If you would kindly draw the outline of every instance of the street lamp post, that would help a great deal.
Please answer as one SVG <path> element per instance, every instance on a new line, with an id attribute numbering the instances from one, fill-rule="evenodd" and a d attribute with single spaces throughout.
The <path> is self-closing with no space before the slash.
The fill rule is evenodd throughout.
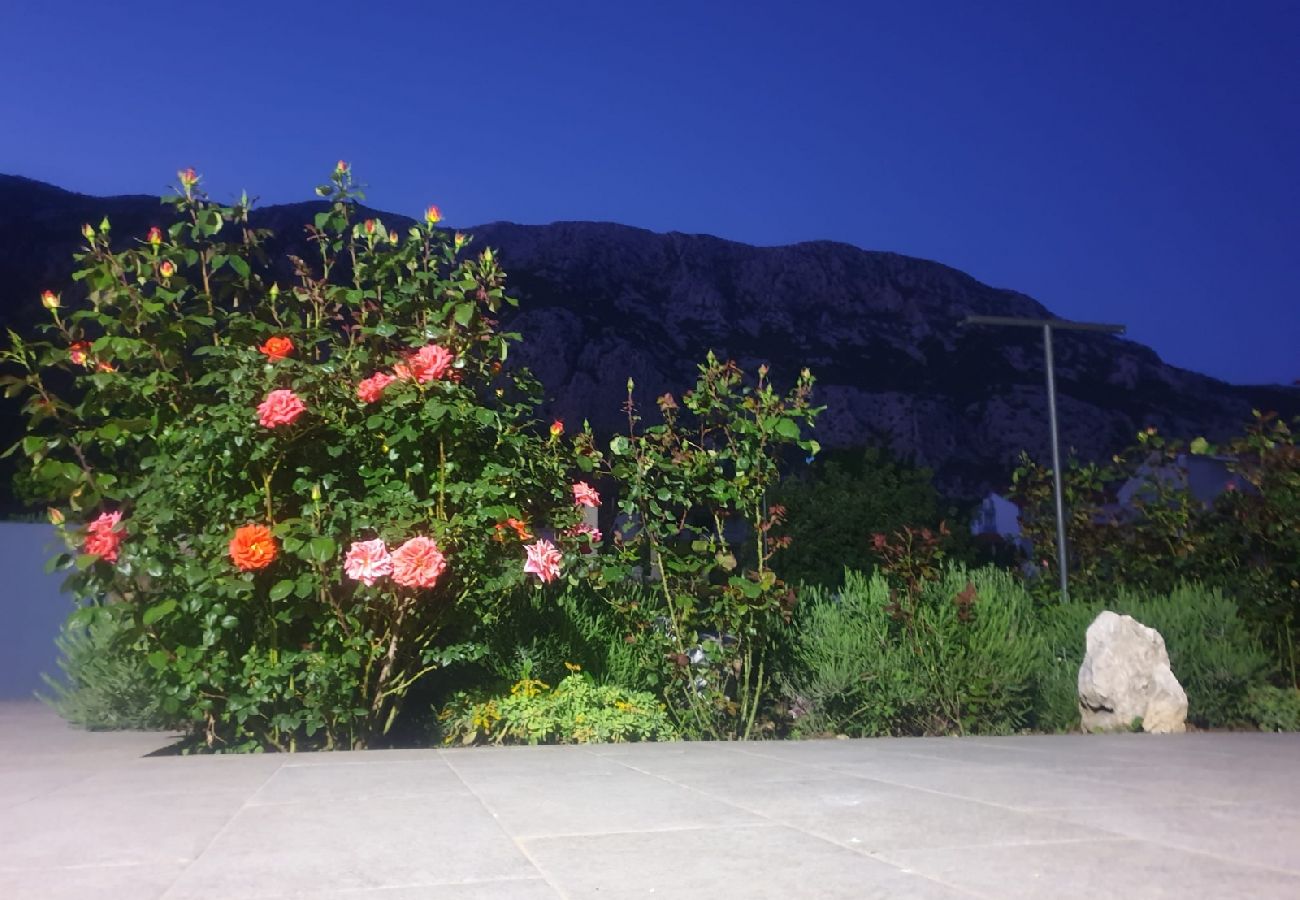
<path id="1" fill-rule="evenodd" d="M 1054 491 L 1060 595 L 1062 602 L 1068 601 L 1068 585 L 1065 522 L 1056 398 L 1052 335 L 1054 330 L 1084 331 L 1117 334 L 1125 333 L 1125 326 L 1112 324 L 1075 322 L 1056 318 L 1043 319 L 995 316 L 969 315 L 962 321 L 961 325 L 983 325 L 1040 328 L 1043 334 Z"/>

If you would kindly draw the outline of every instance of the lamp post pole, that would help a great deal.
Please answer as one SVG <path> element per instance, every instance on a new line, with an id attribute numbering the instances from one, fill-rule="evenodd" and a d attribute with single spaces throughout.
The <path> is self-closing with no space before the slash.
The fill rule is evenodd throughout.
<path id="1" fill-rule="evenodd" d="M 1060 597 L 1063 603 L 1068 601 L 1068 582 L 1065 522 L 1053 353 L 1053 330 L 1087 331 L 1114 334 L 1124 334 L 1125 325 L 1074 322 L 1060 319 L 1044 319 L 970 315 L 962 321 L 961 325 L 984 325 L 1040 328 L 1043 334 L 1051 452 L 1057 541 L 1057 555 Z"/>

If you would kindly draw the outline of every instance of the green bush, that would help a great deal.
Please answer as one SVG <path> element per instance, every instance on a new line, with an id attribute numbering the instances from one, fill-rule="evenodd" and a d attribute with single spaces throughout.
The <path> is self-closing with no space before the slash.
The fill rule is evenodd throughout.
<path id="1" fill-rule="evenodd" d="M 786 580 L 831 588 L 842 584 L 846 568 L 870 575 L 878 559 L 872 548 L 872 534 L 893 532 L 907 525 L 938 529 L 942 513 L 930 470 L 915 467 L 878 448 L 826 452 L 772 492 L 771 502 L 784 507 L 786 513 L 782 533 L 790 538 L 790 545 L 775 557 Z"/>
<path id="2" fill-rule="evenodd" d="M 69 545 L 59 561 L 77 597 L 111 596 L 130 610 L 144 655 L 160 674 L 164 707 L 184 720 L 194 740 L 213 750 L 363 747 L 385 739 L 411 689 L 450 664 L 479 657 L 511 593 L 582 574 L 591 542 L 577 528 L 582 518 L 566 445 L 534 418 L 541 389 L 527 374 L 503 366 L 515 335 L 498 332 L 497 319 L 512 300 L 492 249 L 469 252 L 467 237 L 443 230 L 436 206 L 418 224 L 396 230 L 363 215 L 350 168 L 342 162 L 317 192 L 324 200 L 307 231 L 312 253 L 270 259 L 267 232 L 250 226 L 248 199 L 227 207 L 210 201 L 189 169 L 156 226 L 143 236 L 116 235 L 107 221 L 82 229 L 86 242 L 66 300 L 50 290 L 42 300 L 50 316 L 41 341 L 11 337 L 0 385 L 24 398 L 29 432 L 18 445 L 33 495 L 49 503 Z"/>
<path id="3" fill-rule="evenodd" d="M 1300 731 L 1300 690 L 1293 687 L 1280 687 L 1262 683 L 1251 688 L 1246 699 L 1246 716 L 1262 730 L 1273 732 L 1289 732 Z"/>
<path id="4" fill-rule="evenodd" d="M 1246 698 L 1252 687 L 1263 683 L 1271 669 L 1270 658 L 1239 613 L 1235 603 L 1218 590 L 1195 583 L 1182 583 L 1166 594 L 1146 595 L 1122 588 L 1105 604 L 1085 599 L 1062 606 L 1044 608 L 1040 615 L 1051 658 L 1040 695 L 1039 726 L 1047 730 L 1078 727 L 1077 694 L 1067 697 L 1066 678 L 1076 678 L 1086 650 L 1086 629 L 1104 608 L 1129 616 L 1159 632 L 1165 640 L 1172 670 L 1189 697 L 1188 721 L 1199 727 L 1227 727 L 1249 723 Z"/>
<path id="5" fill-rule="evenodd" d="M 68 624 L 54 641 L 60 654 L 58 663 L 63 678 L 55 678 L 42 674 L 50 693 L 39 697 L 68 722 L 90 730 L 157 730 L 175 726 L 176 719 L 163 711 L 157 673 L 146 661 L 141 639 L 126 622 L 111 614 L 110 610 L 97 608 L 94 615 L 84 616 L 85 625 Z"/>
<path id="6" fill-rule="evenodd" d="M 794 655 L 798 670 L 785 682 L 798 734 L 842 733 L 854 736 L 963 733 L 1008 733 L 1031 722 L 1036 682 L 1044 657 L 1029 596 L 1011 574 L 989 567 L 973 570 L 953 565 L 911 598 L 892 591 L 883 577 L 847 572 L 843 589 L 835 593 L 810 588 L 798 616 Z"/>
<path id="7" fill-rule="evenodd" d="M 526 675 L 512 686 L 508 694 L 476 698 L 464 693 L 457 695 L 440 713 L 445 743 L 548 744 L 575 744 L 676 739 L 677 735 L 662 703 L 649 693 L 596 684 L 592 678 L 574 671 L 552 688 L 544 682 Z"/>

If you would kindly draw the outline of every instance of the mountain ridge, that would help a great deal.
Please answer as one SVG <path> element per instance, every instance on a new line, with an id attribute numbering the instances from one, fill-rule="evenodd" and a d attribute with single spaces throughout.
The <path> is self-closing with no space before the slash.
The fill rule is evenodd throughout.
<path id="1" fill-rule="evenodd" d="M 479 246 L 495 247 L 521 306 L 503 319 L 502 327 L 524 333 L 524 342 L 510 356 L 533 369 L 548 393 L 544 414 L 591 423 L 605 434 L 621 428 L 628 376 L 635 378 L 639 406 L 652 410 L 655 395 L 684 389 L 693 381 L 696 365 L 710 349 L 750 367 L 767 362 L 778 379 L 790 380 L 806 364 L 818 378 L 818 402 L 827 405 L 814 434 L 827 447 L 877 442 L 934 469 L 939 483 L 950 495 L 972 497 L 1005 482 L 1021 448 L 1044 459 L 1047 441 L 1041 334 L 1032 329 L 963 328 L 958 324 L 968 314 L 1049 317 L 1050 309 L 1022 292 L 990 286 L 946 264 L 825 239 L 761 248 L 711 235 L 653 231 L 611 222 L 560 221 L 541 226 L 496 221 L 465 229 Z M 1058 334 L 1054 343 L 1063 445 L 1088 458 L 1106 458 L 1151 424 L 1174 436 L 1221 438 L 1243 427 L 1253 406 L 1300 414 L 1300 391 L 1288 387 L 1235 385 L 1164 363 L 1148 346 L 1101 334 Z M 42 289 L 67 284 L 81 223 L 109 215 L 116 234 L 138 236 L 165 217 L 157 198 L 142 194 L 96 198 L 18 176 L 0 176 L 0 323 L 26 333 L 43 313 L 36 299 Z M 301 228 L 321 201 L 258 208 L 254 224 L 275 229 L 278 249 L 301 245 Z M 408 217 L 378 212 L 388 222 L 411 222 Z"/>

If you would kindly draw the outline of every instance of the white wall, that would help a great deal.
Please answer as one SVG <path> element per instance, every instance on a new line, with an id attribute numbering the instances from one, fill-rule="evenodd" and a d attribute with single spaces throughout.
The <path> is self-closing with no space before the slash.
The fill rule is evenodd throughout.
<path id="1" fill-rule="evenodd" d="M 44 686 L 39 673 L 58 674 L 54 641 L 62 623 L 73 608 L 72 600 L 60 591 L 63 573 L 45 574 L 45 562 L 62 548 L 54 527 L 44 524 L 0 523 L 0 699 L 30 698 L 35 690 Z"/>

